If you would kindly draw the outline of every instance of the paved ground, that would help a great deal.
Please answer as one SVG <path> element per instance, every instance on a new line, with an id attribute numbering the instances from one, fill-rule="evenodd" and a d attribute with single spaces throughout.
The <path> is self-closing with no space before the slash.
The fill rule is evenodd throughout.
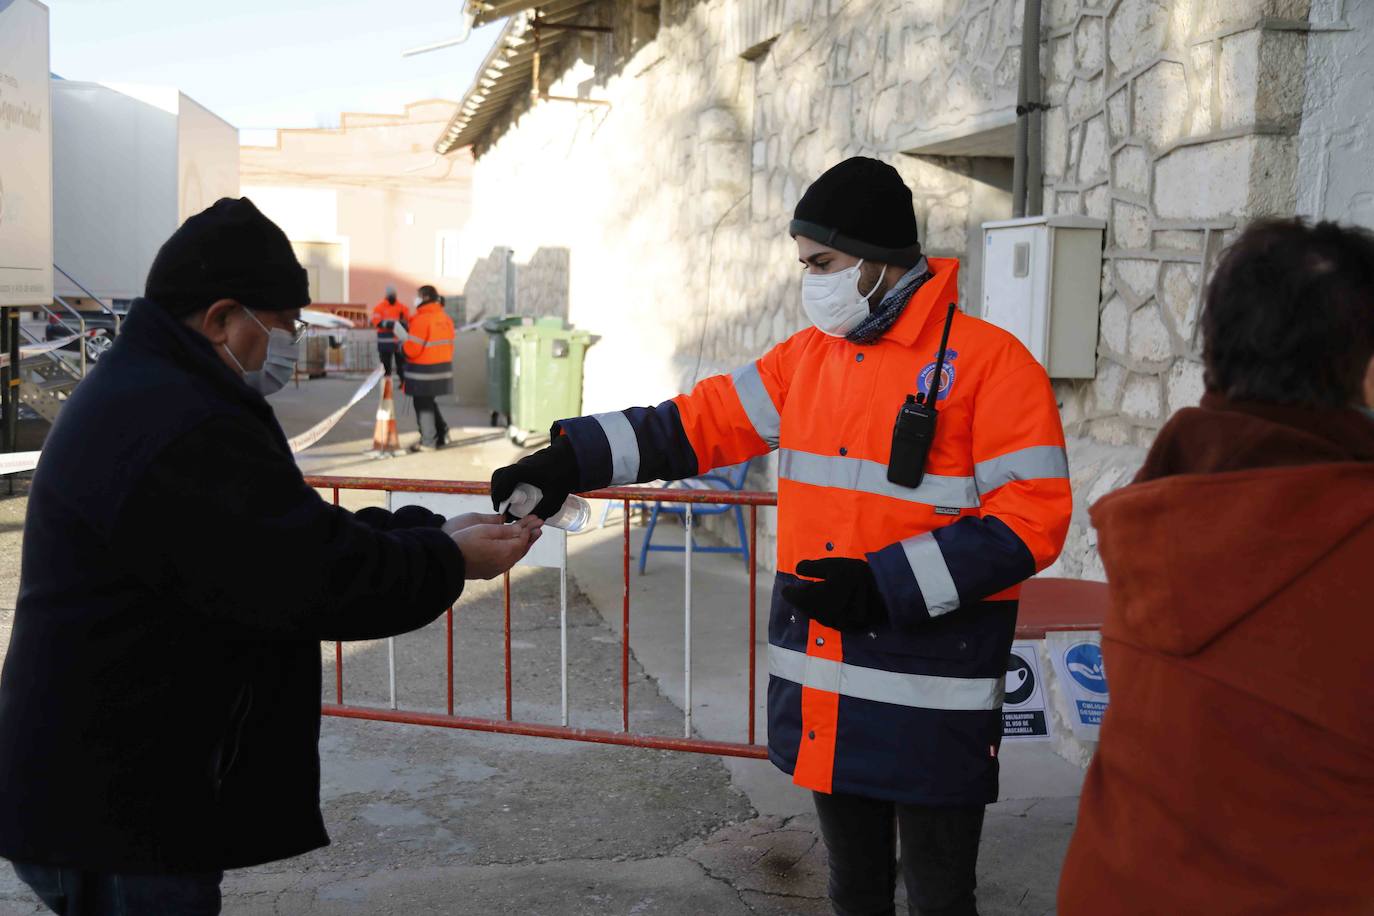
<path id="1" fill-rule="evenodd" d="M 808 797 L 765 763 L 548 740 L 328 719 L 323 727 L 324 806 L 334 845 L 297 859 L 233 873 L 226 879 L 225 913 L 236 914 L 812 914 L 826 913 L 824 859 Z M 1081 773 L 1040 746 L 1007 746 L 1002 801 L 990 809 L 980 864 L 980 903 L 984 915 L 1052 913 L 1058 867 L 1072 827 Z M 619 715 L 620 525 L 570 540 L 569 654 L 573 725 L 614 729 Z M 746 577 L 737 558 L 699 556 L 694 571 L 693 724 L 700 736 L 741 741 L 744 721 Z M 656 555 L 647 577 L 631 577 L 632 714 L 635 731 L 674 735 L 682 731 L 682 559 Z M 369 396 L 300 461 L 308 473 L 481 480 L 519 452 L 481 424 L 485 408 L 444 407 L 463 448 L 378 461 L 360 458 L 372 432 L 375 400 Z M 559 716 L 557 576 L 548 570 L 520 570 L 513 578 L 513 697 L 515 718 L 555 723 Z M 470 587 L 456 612 L 456 704 L 461 714 L 496 716 L 503 714 L 500 583 Z M 444 621 L 396 641 L 399 698 L 408 707 L 441 711 L 444 703 Z M 349 644 L 344 663 L 347 702 L 383 706 L 388 700 L 386 643 Z M 355 381 L 329 380 L 287 390 L 273 399 L 288 433 L 300 432 L 346 399 Z M 0 498 L 0 607 L 13 608 L 25 498 Z M 40 912 L 7 867 L 0 870 L 0 914 Z M 344 493 L 348 506 L 380 503 L 377 494 Z M 333 646 L 325 646 L 325 683 L 332 699 Z M 413 415 L 401 415 L 403 444 L 415 439 Z M 7 645 L 12 612 L 0 609 L 0 641 Z"/>

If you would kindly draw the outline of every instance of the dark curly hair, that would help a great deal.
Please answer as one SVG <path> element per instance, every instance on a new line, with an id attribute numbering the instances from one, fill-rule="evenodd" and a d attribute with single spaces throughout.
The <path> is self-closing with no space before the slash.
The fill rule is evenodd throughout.
<path id="1" fill-rule="evenodd" d="M 1374 233 L 1326 221 L 1311 225 L 1299 219 L 1259 221 L 1250 225 L 1223 255 L 1211 281 L 1202 318 L 1207 388 L 1233 400 L 1314 406 L 1346 407 L 1359 401 L 1363 376 L 1374 352 Z"/>

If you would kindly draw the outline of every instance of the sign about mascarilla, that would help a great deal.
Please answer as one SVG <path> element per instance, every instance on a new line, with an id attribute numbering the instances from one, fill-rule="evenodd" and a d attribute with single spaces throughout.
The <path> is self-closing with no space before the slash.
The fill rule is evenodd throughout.
<path id="1" fill-rule="evenodd" d="M 33 0 L 0 0 L 0 305 L 21 305 L 52 302 L 52 173 L 48 28 L 48 10 Z"/>
<path id="2" fill-rule="evenodd" d="M 1015 641 L 1009 654 L 1005 679 L 1005 694 L 1003 708 L 1004 725 L 1003 730 L 1004 740 L 1047 740 L 1049 735 L 1045 703 L 1044 683 L 1035 641 Z"/>
<path id="3" fill-rule="evenodd" d="M 1055 670 L 1057 680 L 1069 705 L 1070 723 L 1075 736 L 1082 740 L 1097 741 L 1101 722 L 1109 701 L 1108 684 L 1101 648 L 1101 634 L 1097 631 L 1052 631 L 1046 634 L 1045 644 Z"/>

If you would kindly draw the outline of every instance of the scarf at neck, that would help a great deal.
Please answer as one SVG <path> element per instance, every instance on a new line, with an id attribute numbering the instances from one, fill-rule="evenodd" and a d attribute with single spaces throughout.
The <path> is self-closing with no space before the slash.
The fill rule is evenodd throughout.
<path id="1" fill-rule="evenodd" d="M 903 275 L 894 288 L 884 296 L 877 309 L 845 336 L 848 341 L 861 345 L 869 345 L 881 338 L 899 319 L 913 295 L 934 274 L 930 271 L 927 259 L 923 256 L 916 265 Z"/>

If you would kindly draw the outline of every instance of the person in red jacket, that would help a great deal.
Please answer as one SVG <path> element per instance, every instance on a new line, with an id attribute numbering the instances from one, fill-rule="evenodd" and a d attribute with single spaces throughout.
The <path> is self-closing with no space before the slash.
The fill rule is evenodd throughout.
<path id="1" fill-rule="evenodd" d="M 839 914 L 892 913 L 900 833 L 903 873 L 914 914 L 975 915 L 975 870 L 985 806 L 996 799 L 1006 665 L 1014 632 L 1020 583 L 1056 559 L 1068 528 L 1071 498 L 1061 421 L 1046 372 L 1010 333 L 957 311 L 957 261 L 923 256 L 910 191 L 892 165 L 858 156 L 829 169 L 806 189 L 789 228 L 804 268 L 800 305 L 814 324 L 756 360 L 664 404 L 560 421 L 551 446 L 492 476 L 493 501 L 499 506 L 521 482 L 535 485 L 545 494 L 534 513 L 547 519 L 569 494 L 614 484 L 689 477 L 778 451 L 778 573 L 769 626 L 768 742 L 770 759 L 798 785 L 812 790 L 829 856 L 831 897 Z"/>
<path id="2" fill-rule="evenodd" d="M 1061 879 L 1058 910 L 1064 916 L 1116 914 L 1374 914 L 1374 724 L 1374 599 L 1369 575 L 1374 543 L 1374 236 L 1362 230 L 1290 220 L 1253 224 L 1223 257 L 1211 285 L 1203 318 L 1207 391 L 1199 407 L 1181 410 L 1163 427 L 1136 481 L 1091 508 L 1112 601 L 1103 632 L 1103 655 L 1113 689 Z"/>

